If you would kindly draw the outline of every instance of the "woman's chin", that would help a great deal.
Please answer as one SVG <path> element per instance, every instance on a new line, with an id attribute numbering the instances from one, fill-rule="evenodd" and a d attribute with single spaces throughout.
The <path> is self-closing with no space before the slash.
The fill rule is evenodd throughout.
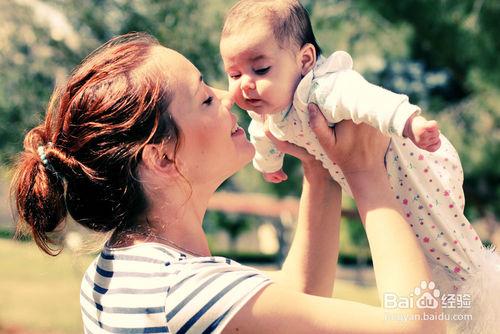
<path id="1" fill-rule="evenodd" d="M 251 162 L 254 156 L 255 152 L 254 146 L 250 144 L 250 148 L 249 146 L 243 153 L 243 151 L 239 151 L 239 156 L 234 160 L 232 160 L 236 163 L 230 165 L 233 167 L 231 172 L 230 173 L 229 177 L 237 173 L 238 172 Z"/>
<path id="2" fill-rule="evenodd" d="M 224 169 L 223 178 L 226 179 L 237 173 L 239 171 L 252 161 L 255 153 L 255 148 L 251 143 L 247 141 L 248 142 L 238 145 L 237 149 L 231 152 L 221 153 L 220 159 L 221 173 Z M 224 159 L 224 162 L 221 160 Z"/>
<path id="3" fill-rule="evenodd" d="M 255 155 L 255 148 L 250 142 L 248 147 L 246 151 L 244 152 L 246 153 L 242 158 L 243 163 L 242 164 L 240 168 L 240 169 L 247 165 L 247 164 L 251 162 Z"/>

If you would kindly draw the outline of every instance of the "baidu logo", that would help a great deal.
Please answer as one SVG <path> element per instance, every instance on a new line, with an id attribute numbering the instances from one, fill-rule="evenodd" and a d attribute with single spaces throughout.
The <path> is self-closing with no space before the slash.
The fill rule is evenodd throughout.
<path id="1" fill-rule="evenodd" d="M 417 297 L 416 304 L 417 308 L 426 309 L 436 309 L 439 305 L 439 298 L 441 294 L 439 289 L 436 288 L 435 284 L 432 280 L 428 283 L 425 281 L 421 281 L 420 287 L 416 287 L 414 290 L 414 296 Z"/>
<path id="2" fill-rule="evenodd" d="M 407 309 L 415 307 L 421 309 L 436 309 L 440 304 L 440 299 L 441 293 L 434 282 L 421 281 L 419 286 L 414 289 L 413 293 L 410 293 L 409 297 L 401 297 L 393 293 L 385 293 L 383 303 L 385 309 Z"/>
<path id="3" fill-rule="evenodd" d="M 436 314 L 432 310 L 436 310 L 440 305 L 442 309 L 471 309 L 472 295 L 463 293 L 455 294 L 444 294 L 438 289 L 433 281 L 421 281 L 419 286 L 415 287 L 409 295 L 401 297 L 394 293 L 385 293 L 383 297 L 383 305 L 385 309 L 423 309 L 423 313 L 410 314 L 399 312 L 385 312 L 384 316 L 386 320 L 397 321 L 422 320 L 448 320 L 459 321 L 472 319 L 472 315 L 464 313 L 456 313 L 450 314 L 443 312 Z"/>

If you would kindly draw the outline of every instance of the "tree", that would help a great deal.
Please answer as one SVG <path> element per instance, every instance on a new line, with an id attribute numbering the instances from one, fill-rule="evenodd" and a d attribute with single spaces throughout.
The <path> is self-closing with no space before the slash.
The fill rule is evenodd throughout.
<path id="1" fill-rule="evenodd" d="M 500 2 L 483 0 L 441 0 L 374 1 L 302 0 L 310 12 L 314 29 L 325 54 L 343 48 L 353 55 L 355 67 L 371 81 L 410 95 L 413 101 L 424 106 L 426 111 L 438 119 L 443 130 L 456 147 L 461 157 L 465 174 L 466 212 L 470 219 L 489 215 L 491 222 L 500 217 L 500 171 L 499 167 L 500 69 L 498 62 L 500 26 L 497 21 L 500 16 Z M 59 82 L 93 49 L 115 35 L 138 30 L 150 32 L 164 44 L 186 55 L 204 74 L 208 81 L 220 87 L 226 86 L 217 47 L 224 14 L 234 1 L 212 0 L 49 0 L 7 0 L 0 3 L 0 163 L 10 163 L 14 154 L 20 150 L 23 133 L 39 121 L 55 84 Z M 294 158 L 286 157 L 284 168 L 290 180 L 277 185 L 264 182 L 259 174 L 250 165 L 222 186 L 237 191 L 265 191 L 281 197 L 301 193 L 301 166 Z M 249 118 L 240 110 L 240 123 L 247 126 Z"/>
<path id="2" fill-rule="evenodd" d="M 114 36 L 132 31 L 146 31 L 159 39 L 161 43 L 182 53 L 200 68 L 209 81 L 221 80 L 222 74 L 218 46 L 218 38 L 222 17 L 216 5 L 218 1 L 213 2 L 208 10 L 201 2 L 193 0 L 173 1 L 148 0 L 106 1 L 97 0 L 85 1 L 69 0 L 35 1 L 10 0 L 0 2 L 1 41 L 0 58 L 0 131 L 0 163 L 10 163 L 14 154 L 21 149 L 22 134 L 27 129 L 39 122 L 56 82 L 62 82 L 68 73 L 92 50 Z M 212 19 L 205 20 L 206 15 Z"/>
<path id="3" fill-rule="evenodd" d="M 313 20 L 321 45 L 328 51 L 336 49 L 347 49 L 354 57 L 356 69 L 373 81 L 393 90 L 410 95 L 412 101 L 425 107 L 425 112 L 437 118 L 443 131 L 457 149 L 461 157 L 465 176 L 464 187 L 466 198 L 466 215 L 472 219 L 493 214 L 500 219 L 500 169 L 496 166 L 499 160 L 500 120 L 500 65 L 498 60 L 500 27 L 497 22 L 500 15 L 500 3 L 494 1 L 472 0 L 457 1 L 449 0 L 440 1 L 426 0 L 400 1 L 396 2 L 387 0 L 375 1 L 361 0 L 356 2 L 327 0 L 314 3 Z"/>
<path id="4" fill-rule="evenodd" d="M 254 220 L 244 215 L 238 214 L 233 214 L 215 211 L 209 211 L 206 216 L 204 225 L 206 229 L 209 224 L 208 229 L 223 230 L 228 234 L 229 238 L 229 250 L 234 254 L 237 250 L 237 241 L 241 234 L 251 229 L 251 226 L 255 225 L 252 220 Z"/>

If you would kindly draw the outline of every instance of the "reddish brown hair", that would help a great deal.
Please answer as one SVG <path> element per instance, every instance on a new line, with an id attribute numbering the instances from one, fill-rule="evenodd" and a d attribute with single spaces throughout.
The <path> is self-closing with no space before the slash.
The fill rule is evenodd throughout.
<path id="1" fill-rule="evenodd" d="M 112 39 L 89 55 L 72 74 L 66 84 L 54 92 L 43 123 L 28 132 L 24 140 L 24 150 L 19 157 L 11 187 L 19 218 L 17 234 L 28 231 L 42 251 L 55 256 L 61 251 L 53 246 L 53 241 L 47 233 L 55 230 L 65 219 L 68 213 L 80 224 L 95 231 L 108 231 L 132 223 L 147 207 L 147 201 L 138 178 L 137 169 L 142 150 L 146 144 L 166 140 L 179 144 L 179 130 L 167 110 L 173 95 L 168 86 L 168 79 L 151 57 L 153 48 L 160 45 L 153 37 L 142 33 L 133 33 Z M 44 147 L 47 165 L 43 163 L 37 151 L 40 146 Z"/>

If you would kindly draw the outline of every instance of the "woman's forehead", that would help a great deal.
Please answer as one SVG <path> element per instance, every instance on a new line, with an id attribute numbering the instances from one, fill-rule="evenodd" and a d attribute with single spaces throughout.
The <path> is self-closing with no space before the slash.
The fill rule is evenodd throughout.
<path id="1" fill-rule="evenodd" d="M 174 98 L 183 96 L 187 98 L 193 98 L 200 84 L 201 73 L 199 71 L 190 61 L 177 51 L 161 46 L 156 48 L 153 55 L 158 66 L 168 79 L 169 85 L 173 91 Z"/>
<path id="2" fill-rule="evenodd" d="M 190 61 L 177 51 L 161 46 L 156 48 L 153 55 L 156 59 L 162 69 L 167 73 L 172 76 L 176 77 L 176 79 L 184 79 L 191 80 L 192 75 L 193 76 L 199 77 L 199 71 Z"/>
<path id="3" fill-rule="evenodd" d="M 178 122 L 183 123 L 182 120 L 190 112 L 194 100 L 196 100 L 202 83 L 201 74 L 197 68 L 186 58 L 181 54 L 174 50 L 162 47 L 154 52 L 156 52 L 155 56 L 159 66 L 168 78 L 170 89 L 172 93 L 172 98 L 170 112 Z"/>

